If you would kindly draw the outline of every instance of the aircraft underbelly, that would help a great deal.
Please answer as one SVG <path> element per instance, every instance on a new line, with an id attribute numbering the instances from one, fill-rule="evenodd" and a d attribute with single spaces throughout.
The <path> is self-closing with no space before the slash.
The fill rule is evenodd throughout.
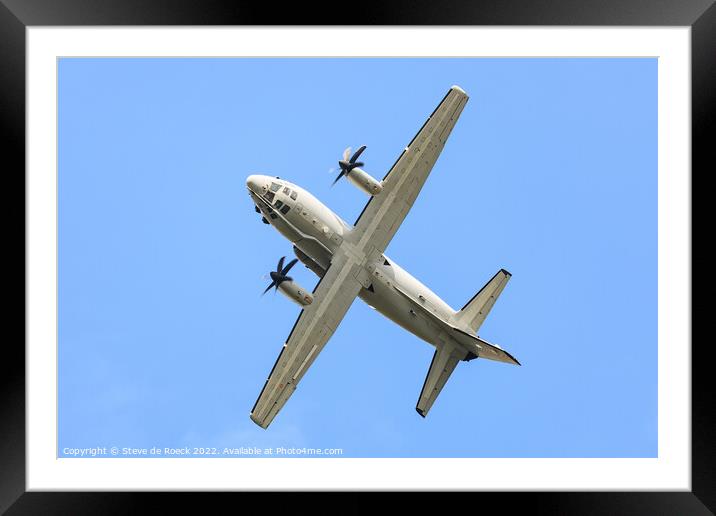
<path id="1" fill-rule="evenodd" d="M 373 291 L 362 289 L 359 294 L 360 298 L 380 313 L 406 330 L 427 342 L 434 345 L 437 340 L 440 330 L 427 318 L 408 300 L 397 292 L 393 287 L 381 282 L 374 282 L 372 285 Z"/>

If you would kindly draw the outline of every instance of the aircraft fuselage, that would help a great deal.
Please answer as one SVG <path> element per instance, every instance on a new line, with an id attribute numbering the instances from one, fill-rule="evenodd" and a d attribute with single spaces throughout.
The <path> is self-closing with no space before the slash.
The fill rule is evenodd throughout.
<path id="1" fill-rule="evenodd" d="M 353 228 L 306 190 L 285 180 L 269 176 L 253 175 L 246 180 L 249 194 L 265 220 L 324 271 L 328 268 L 333 254 L 343 243 L 346 236 Z M 395 288 L 400 289 L 444 321 L 460 327 L 454 316 L 456 312 L 436 294 L 383 253 L 379 258 L 365 266 L 370 276 L 370 285 L 360 291 L 359 297 L 370 306 L 411 333 L 433 345 L 438 342 L 441 330 L 430 321 L 413 302 Z"/>

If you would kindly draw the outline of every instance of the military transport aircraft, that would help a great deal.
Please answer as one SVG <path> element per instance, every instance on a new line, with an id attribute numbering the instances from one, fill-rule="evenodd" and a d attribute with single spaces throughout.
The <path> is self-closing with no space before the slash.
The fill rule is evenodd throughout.
<path id="1" fill-rule="evenodd" d="M 340 172 L 334 183 L 344 177 L 371 197 L 352 227 L 307 191 L 288 181 L 266 175 L 250 175 L 246 181 L 250 196 L 264 223 L 271 225 L 292 242 L 296 258 L 284 265 L 285 257 L 281 258 L 275 271 L 270 272 L 271 282 L 264 293 L 272 288 L 279 291 L 303 307 L 250 414 L 251 420 L 266 429 L 284 405 L 340 323 L 355 298 L 359 297 L 370 306 L 436 348 L 416 407 L 417 413 L 425 417 L 459 361 L 469 361 L 477 357 L 520 365 L 516 359 L 497 345 L 489 343 L 475 335 L 512 275 L 502 268 L 460 311 L 455 311 L 434 293 L 383 253 L 410 210 L 469 98 L 459 86 L 452 86 L 448 92 L 382 180 L 378 181 L 363 170 L 364 163 L 357 160 L 366 148 L 362 146 L 353 155 L 347 148 L 339 162 Z M 321 279 L 311 293 L 287 275 L 298 259 Z"/>

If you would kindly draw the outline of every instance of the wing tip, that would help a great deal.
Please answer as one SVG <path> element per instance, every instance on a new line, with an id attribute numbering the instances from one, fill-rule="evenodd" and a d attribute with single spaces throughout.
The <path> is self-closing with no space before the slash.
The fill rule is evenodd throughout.
<path id="1" fill-rule="evenodd" d="M 512 276 L 512 273 L 507 270 L 503 268 L 502 268 L 499 270 L 507 276 L 510 277 Z"/>
<path id="2" fill-rule="evenodd" d="M 416 412 L 423 418 L 427 417 L 426 416 L 426 414 L 423 410 L 416 406 Z"/>
<path id="3" fill-rule="evenodd" d="M 513 355 L 506 351 L 500 348 L 500 349 L 507 357 L 513 361 L 513 365 L 522 366 L 522 365 Z"/>
<path id="4" fill-rule="evenodd" d="M 456 91 L 461 94 L 467 96 L 468 96 L 467 94 L 460 86 L 456 85 L 452 85 L 450 89 Z"/>
<path id="5" fill-rule="evenodd" d="M 268 425 L 269 424 L 264 425 L 261 420 L 257 419 L 253 412 L 250 414 L 250 418 L 255 424 L 263 429 L 267 429 Z"/>

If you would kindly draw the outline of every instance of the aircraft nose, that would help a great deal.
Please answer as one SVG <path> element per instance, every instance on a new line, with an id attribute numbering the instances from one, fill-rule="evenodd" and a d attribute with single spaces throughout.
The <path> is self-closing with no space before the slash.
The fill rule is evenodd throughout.
<path id="1" fill-rule="evenodd" d="M 251 175 L 247 177 L 246 183 L 247 187 L 252 191 L 258 194 L 261 194 L 261 189 L 264 183 L 263 176 L 257 175 Z"/>

